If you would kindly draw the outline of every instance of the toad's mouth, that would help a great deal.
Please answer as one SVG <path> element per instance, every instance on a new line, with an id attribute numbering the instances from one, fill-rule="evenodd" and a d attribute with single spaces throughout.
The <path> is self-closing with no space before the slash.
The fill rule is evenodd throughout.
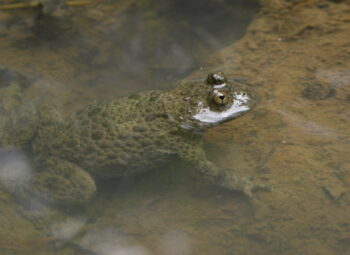
<path id="1" fill-rule="evenodd" d="M 239 117 L 240 116 L 253 108 L 254 104 L 251 103 L 252 99 L 247 93 L 234 93 L 233 96 L 233 101 L 231 106 L 223 111 L 219 112 L 220 111 L 214 111 L 207 107 L 201 109 L 192 117 L 195 119 L 199 121 L 204 123 L 208 123 L 212 124 L 224 122 L 224 121 Z"/>

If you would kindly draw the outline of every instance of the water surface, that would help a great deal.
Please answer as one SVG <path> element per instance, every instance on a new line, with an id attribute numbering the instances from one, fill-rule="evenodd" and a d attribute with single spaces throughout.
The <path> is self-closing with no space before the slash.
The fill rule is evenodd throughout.
<path id="1" fill-rule="evenodd" d="M 63 21 L 40 16 L 37 8 L 0 11 L 0 64 L 21 73 L 34 83 L 26 91 L 27 98 L 39 98 L 54 101 L 68 112 L 84 106 L 93 100 L 125 95 L 135 91 L 172 88 L 175 82 L 189 76 L 203 77 L 210 70 L 218 69 L 248 84 L 259 96 L 259 103 L 251 113 L 209 131 L 205 136 L 207 156 L 220 167 L 228 168 L 243 176 L 248 175 L 256 182 L 270 186 L 273 190 L 257 192 L 256 199 L 252 200 L 237 192 L 229 192 L 207 182 L 182 161 L 143 175 L 101 184 L 97 198 L 83 208 L 64 208 L 59 210 L 35 201 L 25 204 L 15 201 L 7 191 L 17 190 L 15 179 L 25 180 L 30 171 L 27 166 L 28 156 L 19 151 L 7 156 L 0 176 L 4 192 L 0 193 L 1 224 L 0 239 L 0 254 L 96 254 L 103 255 L 126 254 L 134 255 L 161 254 L 208 254 L 263 255 L 279 254 L 336 255 L 350 253 L 350 209 L 349 205 L 350 163 L 348 158 L 350 151 L 349 109 L 350 93 L 350 64 L 349 5 L 347 1 L 286 1 L 262 2 L 262 10 L 255 2 L 239 1 L 101 1 L 97 4 L 72 7 L 73 15 Z"/>

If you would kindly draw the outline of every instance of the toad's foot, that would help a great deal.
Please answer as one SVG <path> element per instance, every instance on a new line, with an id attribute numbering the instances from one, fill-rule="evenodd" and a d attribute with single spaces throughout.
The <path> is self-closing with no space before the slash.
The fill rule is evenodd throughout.
<path id="1" fill-rule="evenodd" d="M 266 185 L 261 184 L 257 184 L 253 182 L 251 177 L 250 176 L 240 177 L 238 175 L 228 173 L 230 174 L 225 174 L 225 176 L 222 182 L 222 186 L 231 190 L 235 190 L 243 192 L 246 195 L 250 198 L 254 198 L 254 192 L 261 190 L 267 191 L 271 191 L 271 187 Z"/>

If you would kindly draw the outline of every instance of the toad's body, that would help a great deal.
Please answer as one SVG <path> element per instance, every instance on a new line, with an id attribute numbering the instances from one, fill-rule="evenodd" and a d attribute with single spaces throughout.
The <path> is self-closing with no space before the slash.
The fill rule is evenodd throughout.
<path id="1" fill-rule="evenodd" d="M 45 106 L 38 107 L 34 118 L 30 119 L 32 131 L 26 132 L 28 139 L 23 139 L 34 157 L 34 164 L 38 170 L 31 182 L 31 189 L 38 196 L 44 199 L 65 203 L 78 203 L 88 200 L 95 192 L 95 179 L 132 175 L 161 165 L 172 157 L 177 156 L 191 163 L 208 178 L 229 188 L 244 190 L 249 193 L 252 187 L 248 182 L 217 168 L 214 164 L 207 160 L 201 145 L 201 133 L 210 127 L 239 116 L 253 107 L 256 100 L 240 84 L 230 84 L 219 71 L 209 75 L 206 81 L 200 80 L 182 82 L 174 90 L 144 92 L 131 96 L 93 104 L 85 109 L 74 114 L 67 119 L 61 119 L 59 114 L 52 108 Z M 16 135 L 3 135 L 5 141 L 16 140 Z M 19 144 L 16 141 L 6 143 Z"/>

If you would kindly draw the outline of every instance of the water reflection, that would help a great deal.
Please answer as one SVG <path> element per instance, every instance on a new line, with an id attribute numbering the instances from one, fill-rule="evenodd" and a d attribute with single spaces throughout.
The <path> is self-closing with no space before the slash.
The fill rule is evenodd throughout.
<path id="1" fill-rule="evenodd" d="M 24 188 L 28 186 L 32 175 L 32 170 L 30 166 L 29 161 L 24 153 L 18 150 L 0 150 L 0 177 L 1 181 L 6 188 L 11 192 L 15 194 L 20 192 Z"/>
<path id="2" fill-rule="evenodd" d="M 147 249 L 141 246 L 136 244 L 129 238 L 127 236 L 116 229 L 112 228 L 105 228 L 100 230 L 92 230 L 86 233 L 86 235 L 81 239 L 80 246 L 84 249 L 89 250 L 95 252 L 96 254 L 107 255 L 112 255 L 118 254 L 122 255 L 124 254 L 137 255 L 147 255 L 151 254 Z"/>
<path id="3" fill-rule="evenodd" d="M 188 234 L 185 233 L 180 231 L 174 231 L 174 230 L 168 232 L 161 236 L 160 243 L 160 254 L 179 255 L 187 255 L 191 254 L 191 240 Z"/>

